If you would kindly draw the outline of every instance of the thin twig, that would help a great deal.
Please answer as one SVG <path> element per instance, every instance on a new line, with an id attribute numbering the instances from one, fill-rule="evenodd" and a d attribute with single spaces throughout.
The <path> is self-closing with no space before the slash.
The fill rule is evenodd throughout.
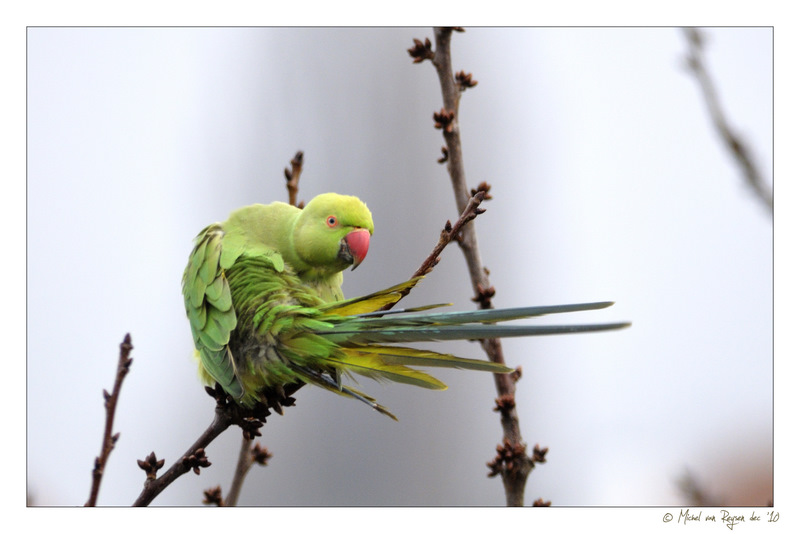
<path id="1" fill-rule="evenodd" d="M 749 147 L 743 139 L 733 131 L 720 105 L 715 87 L 705 66 L 703 54 L 704 38 L 701 32 L 695 28 L 685 28 L 685 34 L 689 45 L 688 66 L 698 79 L 706 104 L 716 131 L 741 169 L 745 179 L 756 195 L 772 214 L 773 210 L 773 194 L 755 164 Z"/>
<path id="2" fill-rule="evenodd" d="M 138 464 L 146 473 L 147 477 L 143 490 L 133 505 L 138 506 L 146 506 L 171 483 L 191 470 L 198 474 L 201 468 L 211 465 L 205 455 L 205 448 L 219 435 L 232 425 L 241 427 L 244 435 L 248 439 L 261 435 L 259 430 L 266 421 L 266 417 L 270 414 L 267 404 L 260 403 L 249 409 L 239 405 L 217 384 L 215 388 L 206 388 L 207 392 L 217 400 L 215 415 L 211 424 L 187 451 L 161 476 L 156 479 L 156 471 L 163 466 L 164 460 L 157 460 L 155 454 L 151 453 L 144 461 L 139 460 Z M 285 393 L 266 400 L 271 405 L 292 406 L 295 398 L 289 396 L 299 389 L 295 384 L 285 387 Z"/>
<path id="3" fill-rule="evenodd" d="M 448 220 L 440 235 L 439 240 L 429 255 L 413 275 L 412 278 L 429 274 L 438 263 L 440 258 L 439 258 L 444 249 L 451 241 L 459 239 L 461 229 L 469 222 L 485 211 L 479 207 L 486 195 L 486 192 L 481 190 L 476 192 L 470 199 L 467 205 L 454 225 Z M 391 309 L 399 300 L 386 305 L 381 309 L 385 311 Z M 401 298 L 405 297 L 411 290 L 411 287 L 401 291 Z"/>
<path id="4" fill-rule="evenodd" d="M 229 411 L 222 407 L 218 406 L 215 411 L 215 417 L 211 424 L 183 456 L 170 467 L 162 476 L 155 478 L 155 469 L 152 462 L 139 461 L 139 465 L 147 472 L 147 478 L 142 492 L 132 506 L 146 506 L 170 484 L 178 478 L 193 469 L 199 471 L 198 465 L 194 465 L 193 459 L 205 458 L 204 450 L 213 440 L 233 424 L 233 419 Z M 155 454 L 151 454 L 152 458 L 155 461 Z M 210 465 L 206 458 L 205 464 Z"/>
<path id="5" fill-rule="evenodd" d="M 477 84 L 470 75 L 461 71 L 454 77 L 451 61 L 450 44 L 453 28 L 434 28 L 435 50 L 431 50 L 430 41 L 426 39 L 425 44 L 415 39 L 415 47 L 408 51 L 416 63 L 431 59 L 438 74 L 443 98 L 443 108 L 434 114 L 435 127 L 441 129 L 446 145 L 442 150 L 443 156 L 439 161 L 447 164 L 458 210 L 463 213 L 470 199 L 465 174 L 458 115 L 461 92 Z M 503 407 L 499 410 L 504 437 L 503 444 L 498 446 L 498 458 L 488 464 L 491 470 L 490 476 L 502 475 L 508 506 L 523 506 L 525 482 L 535 463 L 534 459 L 526 454 L 514 400 L 515 383 L 519 373 L 493 375 L 499 399 L 503 399 Z M 475 224 L 467 224 L 461 230 L 459 244 L 466 260 L 475 297 L 473 298 L 484 310 L 492 307 L 491 299 L 495 291 L 489 280 L 488 273 L 481 260 Z M 481 340 L 481 345 L 490 360 L 502 364 L 504 360 L 501 342 L 497 339 Z M 484 183 L 483 191 L 488 191 L 489 186 Z"/>
<path id="6" fill-rule="evenodd" d="M 302 203 L 298 204 L 297 199 L 299 187 L 299 181 L 302 170 L 303 162 L 303 152 L 299 150 L 291 161 L 291 171 L 287 168 L 285 168 L 284 173 L 286 180 L 286 185 L 288 192 L 290 205 L 302 208 Z"/>
<path id="7" fill-rule="evenodd" d="M 126 334 L 123 341 L 120 345 L 120 352 L 114 386 L 111 395 L 104 389 L 103 394 L 105 399 L 106 421 L 100 456 L 95 458 L 95 464 L 92 474 L 92 484 L 89 498 L 84 506 L 96 506 L 97 499 L 102 478 L 108 458 L 120 435 L 119 433 L 112 435 L 113 425 L 116 407 L 122 383 L 129 370 L 133 358 L 129 357 L 132 347 L 130 334 Z"/>

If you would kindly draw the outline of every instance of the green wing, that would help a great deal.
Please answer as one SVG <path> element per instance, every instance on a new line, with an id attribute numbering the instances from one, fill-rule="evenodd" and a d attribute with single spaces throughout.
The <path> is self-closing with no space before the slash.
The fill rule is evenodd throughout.
<path id="1" fill-rule="evenodd" d="M 233 306 L 230 289 L 225 270 L 230 267 L 244 250 L 244 243 L 229 242 L 220 224 L 213 224 L 204 229 L 196 238 L 195 245 L 183 276 L 183 292 L 186 311 L 189 320 L 195 346 L 204 370 L 232 396 L 238 399 L 242 397 L 244 392 L 236 370 L 235 362 L 228 346 L 231 334 L 236 327 L 237 319 Z"/>

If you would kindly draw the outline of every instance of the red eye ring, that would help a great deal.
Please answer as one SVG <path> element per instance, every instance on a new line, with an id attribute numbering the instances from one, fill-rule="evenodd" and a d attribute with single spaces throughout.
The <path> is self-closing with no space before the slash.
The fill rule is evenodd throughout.
<path id="1" fill-rule="evenodd" d="M 335 228 L 338 224 L 338 220 L 336 216 L 334 215 L 330 215 L 326 218 L 326 222 L 327 226 L 331 228 Z"/>

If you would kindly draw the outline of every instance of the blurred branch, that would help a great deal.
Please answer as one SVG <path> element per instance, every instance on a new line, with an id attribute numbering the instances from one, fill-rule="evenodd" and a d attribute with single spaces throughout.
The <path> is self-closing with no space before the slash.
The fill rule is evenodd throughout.
<path id="1" fill-rule="evenodd" d="M 132 347 L 130 334 L 126 334 L 123 341 L 120 345 L 120 352 L 114 386 L 111 395 L 104 389 L 103 394 L 105 399 L 106 421 L 100 456 L 96 457 L 95 464 L 92 474 L 92 484 L 89 498 L 84 506 L 96 506 L 99 489 L 107 460 L 119 437 L 119 433 L 112 435 L 113 425 L 116 407 L 120 392 L 122 383 L 129 370 L 132 360 L 129 355 Z"/>
<path id="2" fill-rule="evenodd" d="M 678 488 L 683 495 L 688 499 L 688 505 L 701 507 L 720 506 L 724 504 L 721 499 L 711 496 L 699 483 L 693 473 L 687 470 L 677 481 Z"/>
<path id="3" fill-rule="evenodd" d="M 237 505 L 241 489 L 245 476 L 253 464 L 258 464 L 266 467 L 268 461 L 273 455 L 257 443 L 251 448 L 250 445 L 251 440 L 244 437 L 242 443 L 239 459 L 227 500 L 223 499 L 221 487 L 218 486 L 204 491 L 204 499 L 203 504 L 214 505 L 221 507 L 226 506 L 232 507 Z"/>
<path id="4" fill-rule="evenodd" d="M 773 210 L 773 193 L 754 163 L 750 148 L 741 137 L 734 133 L 720 105 L 716 89 L 705 66 L 703 51 L 705 42 L 703 34 L 697 28 L 685 28 L 684 32 L 689 45 L 689 54 L 687 58 L 687 63 L 690 69 L 695 75 L 699 83 L 709 112 L 716 131 L 740 168 L 747 182 L 757 196 L 772 214 Z"/>
<path id="5" fill-rule="evenodd" d="M 443 157 L 438 162 L 446 163 L 459 212 L 464 213 L 471 199 L 482 192 L 482 199 L 487 195 L 490 186 L 484 182 L 470 195 L 466 182 L 458 116 L 461 93 L 477 84 L 468 73 L 461 71 L 454 76 L 451 62 L 450 43 L 453 31 L 464 31 L 458 28 L 434 28 L 435 50 L 429 41 L 414 40 L 415 46 L 407 51 L 417 64 L 429 59 L 435 67 L 440 83 L 444 107 L 433 115 L 435 128 L 441 129 L 446 145 L 442 150 Z M 498 446 L 498 456 L 488 464 L 491 470 L 489 476 L 501 474 L 508 506 L 522 506 L 524 501 L 524 491 L 526 480 L 536 461 L 534 457 L 527 456 L 519 425 L 515 402 L 515 383 L 521 372 L 509 374 L 495 374 L 494 379 L 498 397 L 497 404 L 504 436 L 503 444 Z M 458 242 L 466 260 L 474 293 L 473 299 L 484 310 L 492 307 L 491 299 L 495 291 L 489 280 L 488 271 L 482 263 L 474 224 L 464 224 L 459 236 Z M 485 339 L 481 344 L 489 359 L 494 362 L 505 364 L 500 339 Z"/>
<path id="6" fill-rule="evenodd" d="M 262 448 L 260 444 L 256 443 L 251 447 L 252 440 L 243 437 L 239 458 L 234 476 L 228 496 L 225 502 L 225 506 L 235 506 L 237 505 L 242 486 L 246 475 L 254 464 L 266 466 L 268 461 L 272 456 L 266 448 Z"/>
<path id="7" fill-rule="evenodd" d="M 237 505 L 242 486 L 246 475 L 252 465 L 252 456 L 250 453 L 250 440 L 243 436 L 238 460 L 236 468 L 229 492 L 225 504 L 227 506 L 235 506 Z"/>

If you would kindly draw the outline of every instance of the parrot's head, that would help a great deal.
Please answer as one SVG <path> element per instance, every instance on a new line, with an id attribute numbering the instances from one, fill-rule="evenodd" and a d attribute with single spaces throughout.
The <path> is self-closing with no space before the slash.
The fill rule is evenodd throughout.
<path id="1" fill-rule="evenodd" d="M 370 237 L 374 228 L 371 214 L 366 205 L 356 197 L 329 193 L 316 196 L 308 203 L 299 215 L 294 232 L 294 242 L 298 256 L 305 262 L 314 268 L 333 274 L 349 267 L 355 268 L 365 259 L 368 250 Z"/>

